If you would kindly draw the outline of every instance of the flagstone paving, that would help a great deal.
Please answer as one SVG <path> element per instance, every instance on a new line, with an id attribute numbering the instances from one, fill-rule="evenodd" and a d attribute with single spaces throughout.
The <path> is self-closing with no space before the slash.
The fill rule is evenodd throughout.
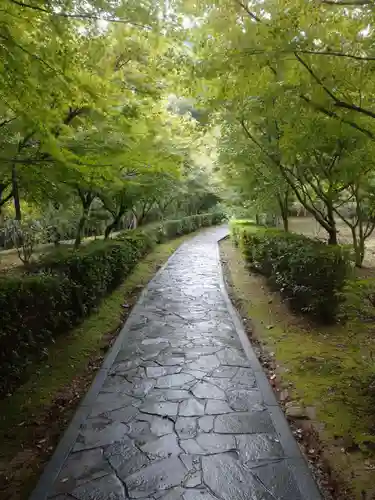
<path id="1" fill-rule="evenodd" d="M 321 498 L 307 467 L 268 386 L 264 375 L 248 345 L 246 354 L 239 336 L 239 326 L 223 289 L 217 242 L 228 231 L 221 227 L 208 230 L 183 245 L 151 282 L 131 315 L 98 378 L 104 382 L 98 381 L 80 410 L 42 477 L 31 499 L 53 498 L 57 500 L 122 500 L 129 499 L 179 500 L 317 500 Z"/>

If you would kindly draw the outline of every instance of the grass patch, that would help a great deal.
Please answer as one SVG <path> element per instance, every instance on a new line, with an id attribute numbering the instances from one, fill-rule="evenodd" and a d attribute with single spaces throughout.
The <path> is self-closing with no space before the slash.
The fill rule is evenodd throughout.
<path id="1" fill-rule="evenodd" d="M 232 296 L 243 317 L 251 320 L 254 335 L 266 351 L 274 353 L 276 366 L 279 365 L 278 376 L 283 387 L 288 388 L 289 398 L 315 410 L 316 418 L 311 422 L 320 439 L 324 458 L 333 470 L 333 477 L 339 477 L 343 485 L 342 490 L 349 496 L 338 496 L 342 498 L 368 500 L 375 498 L 375 400 L 368 388 L 374 377 L 374 363 L 372 355 L 375 350 L 374 324 L 365 324 L 358 321 L 345 326 L 318 327 L 308 323 L 305 319 L 292 315 L 276 293 L 268 291 L 263 277 L 249 273 L 239 249 L 226 240 L 221 245 L 222 256 L 225 266 Z"/>
<path id="2" fill-rule="evenodd" d="M 6 499 L 26 499 L 34 486 L 43 465 L 48 459 L 64 429 L 71 418 L 81 398 L 86 392 L 109 347 L 138 297 L 143 287 L 148 283 L 155 273 L 180 244 L 192 236 L 191 234 L 156 246 L 154 250 L 139 262 L 131 274 L 112 294 L 103 299 L 97 311 L 90 315 L 82 324 L 67 335 L 58 337 L 42 361 L 30 367 L 28 381 L 0 403 L 0 497 Z"/>

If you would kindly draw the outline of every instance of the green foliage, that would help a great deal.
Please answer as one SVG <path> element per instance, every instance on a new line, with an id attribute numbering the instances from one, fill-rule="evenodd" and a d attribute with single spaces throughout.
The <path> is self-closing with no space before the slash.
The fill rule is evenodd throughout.
<path id="1" fill-rule="evenodd" d="M 140 229 L 124 231 L 115 240 L 95 241 L 76 250 L 69 248 L 59 248 L 46 256 L 26 275 L 2 276 L 0 280 L 0 306 L 2 313 L 2 322 L 0 328 L 0 394 L 5 394 L 21 379 L 31 361 L 45 354 L 49 344 L 57 335 L 62 334 L 78 323 L 96 307 L 102 298 L 119 285 L 132 270 L 138 261 L 158 243 L 195 230 L 199 228 L 221 222 L 223 217 L 222 213 L 212 213 L 188 217 L 175 221 L 167 221 Z"/>
<path id="2" fill-rule="evenodd" d="M 362 280 L 347 280 L 342 291 L 342 300 L 340 305 L 339 316 L 344 322 L 361 321 L 373 323 L 375 319 L 375 279 L 364 279 Z"/>
<path id="3" fill-rule="evenodd" d="M 235 237 L 239 243 L 246 260 L 252 269 L 267 277 L 272 287 L 279 291 L 292 308 L 323 322 L 330 322 L 335 319 L 340 301 L 340 293 L 350 269 L 348 258 L 345 251 L 338 246 L 331 246 L 310 239 L 301 235 L 290 234 L 274 229 L 259 229 L 255 231 L 249 230 L 245 226 Z"/>

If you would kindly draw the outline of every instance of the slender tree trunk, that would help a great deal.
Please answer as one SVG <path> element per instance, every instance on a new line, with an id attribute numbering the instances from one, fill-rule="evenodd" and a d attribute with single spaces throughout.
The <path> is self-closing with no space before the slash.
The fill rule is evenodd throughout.
<path id="1" fill-rule="evenodd" d="M 81 217 L 77 228 L 74 246 L 75 250 L 80 246 L 82 239 L 82 234 L 89 215 L 91 204 L 95 197 L 94 193 L 84 193 L 79 188 L 79 195 L 81 199 L 83 208 L 82 216 Z"/>
<path id="2" fill-rule="evenodd" d="M 334 212 L 333 207 L 331 202 L 326 202 L 327 214 L 327 219 L 329 227 L 329 229 L 327 229 L 328 235 L 329 235 L 328 244 L 333 245 L 337 245 L 337 233 L 336 222 L 334 216 Z"/>
<path id="3" fill-rule="evenodd" d="M 22 216 L 21 211 L 19 193 L 18 181 L 17 176 L 16 166 L 17 165 L 13 164 L 12 169 L 12 190 L 14 202 L 15 215 L 15 219 L 19 221 L 21 221 Z"/>
<path id="4" fill-rule="evenodd" d="M 112 231 L 118 229 L 121 219 L 124 214 L 124 211 L 121 211 L 116 215 L 111 223 L 106 227 L 105 232 L 104 239 L 108 239 Z"/>
<path id="5" fill-rule="evenodd" d="M 289 200 L 288 191 L 286 191 L 283 196 L 277 196 L 281 217 L 282 218 L 284 231 L 288 232 L 289 230 L 289 214 L 288 209 L 289 207 L 288 198 Z"/>
<path id="6" fill-rule="evenodd" d="M 75 241 L 74 246 L 75 249 L 78 249 L 81 243 L 82 239 L 82 233 L 86 223 L 88 216 L 89 212 L 89 208 L 84 208 L 83 213 L 79 221 L 79 223 L 77 229 Z"/>
<path id="7" fill-rule="evenodd" d="M 257 212 L 255 216 L 256 220 L 256 225 L 260 225 L 260 217 L 258 213 Z"/>

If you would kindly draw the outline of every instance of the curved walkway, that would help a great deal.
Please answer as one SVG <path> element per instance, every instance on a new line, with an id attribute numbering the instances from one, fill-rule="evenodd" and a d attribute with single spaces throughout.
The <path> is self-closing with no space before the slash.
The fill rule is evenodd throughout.
<path id="1" fill-rule="evenodd" d="M 217 241 L 228 232 L 225 227 L 208 230 L 182 245 L 150 283 L 133 311 L 81 406 L 41 478 L 31 498 L 37 500 L 44 498 L 90 500 L 152 499 L 157 500 L 317 500 L 321 498 L 279 407 L 223 287 Z"/>

